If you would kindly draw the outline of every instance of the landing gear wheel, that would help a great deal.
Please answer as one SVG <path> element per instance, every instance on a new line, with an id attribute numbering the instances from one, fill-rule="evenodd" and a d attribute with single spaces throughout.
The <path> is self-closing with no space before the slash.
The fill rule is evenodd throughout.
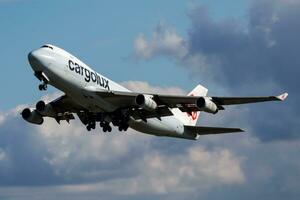
<path id="1" fill-rule="evenodd" d="M 88 131 L 91 131 L 91 126 L 89 125 L 86 127 Z"/>
<path id="2" fill-rule="evenodd" d="M 128 130 L 129 126 L 130 125 L 125 125 L 127 126 L 124 126 L 123 130 L 126 132 Z"/>
<path id="3" fill-rule="evenodd" d="M 104 122 L 100 122 L 100 127 L 104 127 L 105 123 L 104 125 Z"/>
<path id="4" fill-rule="evenodd" d="M 90 125 L 92 129 L 95 129 L 96 127 L 95 123 L 91 123 Z"/>
<path id="5" fill-rule="evenodd" d="M 118 127 L 119 131 L 127 131 L 127 130 L 129 126 L 128 124 L 122 124 Z"/>
<path id="6" fill-rule="evenodd" d="M 104 122 L 101 124 L 100 123 L 100 127 L 102 124 L 103 130 L 103 132 L 111 132 L 112 130 L 111 126 L 108 124 L 110 123 Z"/>
<path id="7" fill-rule="evenodd" d="M 47 84 L 44 83 L 39 85 L 39 89 L 40 91 L 45 90 L 47 90 Z"/>
<path id="8" fill-rule="evenodd" d="M 107 127 L 104 126 L 103 128 L 103 132 L 107 132 Z"/>

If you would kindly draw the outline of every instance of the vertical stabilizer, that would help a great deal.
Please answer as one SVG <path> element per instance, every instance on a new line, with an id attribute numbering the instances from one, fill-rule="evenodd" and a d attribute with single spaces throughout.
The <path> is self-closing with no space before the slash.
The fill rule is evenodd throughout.
<path id="1" fill-rule="evenodd" d="M 178 109 L 174 109 L 173 112 L 174 116 L 178 119 L 183 122 L 184 125 L 195 126 L 200 114 L 200 110 L 199 112 L 189 112 L 191 113 L 182 112 Z M 187 95 L 189 96 L 207 96 L 208 89 L 199 84 Z"/>

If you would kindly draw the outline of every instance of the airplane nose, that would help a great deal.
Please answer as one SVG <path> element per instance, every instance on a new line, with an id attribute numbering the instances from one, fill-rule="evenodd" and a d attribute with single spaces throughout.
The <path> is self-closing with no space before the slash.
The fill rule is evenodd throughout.
<path id="1" fill-rule="evenodd" d="M 50 54 L 46 52 L 42 49 L 36 49 L 38 50 L 31 51 L 28 55 L 28 60 L 31 66 L 34 70 L 35 71 L 43 71 L 44 68 L 48 68 L 49 66 L 52 62 L 52 56 L 47 54 Z"/>
<path id="2" fill-rule="evenodd" d="M 36 63 L 34 64 L 38 63 L 39 59 L 38 56 L 39 58 L 37 51 L 35 50 L 36 51 L 31 51 L 28 55 L 28 59 L 30 63 L 31 64 L 33 64 Z"/>

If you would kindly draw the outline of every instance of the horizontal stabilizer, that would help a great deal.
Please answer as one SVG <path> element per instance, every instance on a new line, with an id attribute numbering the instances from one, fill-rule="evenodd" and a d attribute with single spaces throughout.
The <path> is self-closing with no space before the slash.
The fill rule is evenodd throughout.
<path id="1" fill-rule="evenodd" d="M 185 130 L 185 132 L 192 134 L 202 135 L 215 134 L 231 133 L 236 132 L 243 132 L 245 131 L 239 128 L 230 128 L 216 127 L 212 127 L 194 126 L 184 126 Z"/>

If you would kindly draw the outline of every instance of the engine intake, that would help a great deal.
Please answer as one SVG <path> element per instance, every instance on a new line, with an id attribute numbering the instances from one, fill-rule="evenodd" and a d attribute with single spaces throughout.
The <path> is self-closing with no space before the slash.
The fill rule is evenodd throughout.
<path id="1" fill-rule="evenodd" d="M 152 99 L 153 97 L 152 95 L 148 95 L 141 94 L 137 95 L 137 96 L 135 100 L 135 103 L 142 108 L 146 110 L 151 111 L 155 110 L 157 107 L 157 103 Z"/>
<path id="2" fill-rule="evenodd" d="M 46 105 L 44 101 L 39 101 L 36 105 L 36 109 L 42 116 L 53 117 L 55 118 L 57 115 L 57 114 L 53 108 L 53 106 L 52 105 L 48 103 L 48 105 L 47 103 Z"/>
<path id="3" fill-rule="evenodd" d="M 197 99 L 196 104 L 198 108 L 202 111 L 204 111 L 210 113 L 216 114 L 218 112 L 218 108 L 216 104 L 212 101 L 211 101 L 209 97 L 201 97 Z"/>
<path id="4" fill-rule="evenodd" d="M 21 114 L 24 120 L 26 120 L 26 121 L 34 124 L 38 124 L 39 125 L 43 123 L 44 121 L 43 117 L 35 110 L 31 111 L 29 108 L 25 108 L 22 112 Z"/>

